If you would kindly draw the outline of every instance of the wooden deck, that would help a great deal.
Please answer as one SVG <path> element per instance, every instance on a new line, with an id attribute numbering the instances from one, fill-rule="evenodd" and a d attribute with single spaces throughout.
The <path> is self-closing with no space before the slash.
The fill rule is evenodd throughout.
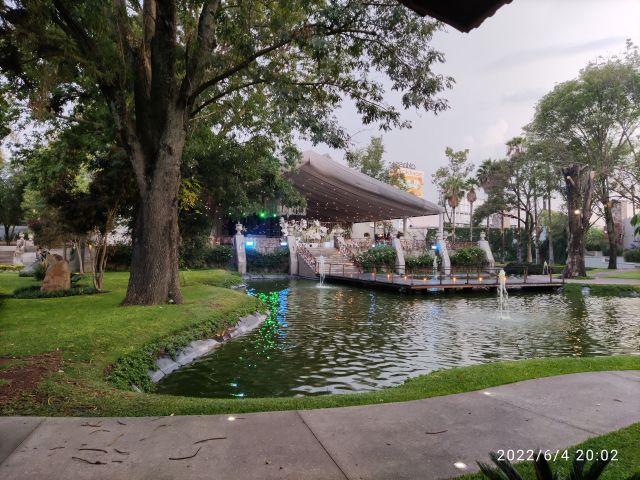
<path id="1" fill-rule="evenodd" d="M 461 274 L 452 276 L 441 276 L 437 278 L 405 275 L 405 276 L 382 273 L 356 273 L 347 275 L 335 274 L 325 274 L 325 282 L 347 284 L 405 292 L 413 292 L 418 293 L 450 291 L 467 291 L 471 290 L 486 291 L 498 288 L 498 280 L 496 276 L 481 277 L 483 276 Z M 560 287 L 564 284 L 564 280 L 547 275 L 530 275 L 525 277 L 524 276 L 508 277 L 506 284 L 507 290 L 542 290 L 555 289 Z"/>

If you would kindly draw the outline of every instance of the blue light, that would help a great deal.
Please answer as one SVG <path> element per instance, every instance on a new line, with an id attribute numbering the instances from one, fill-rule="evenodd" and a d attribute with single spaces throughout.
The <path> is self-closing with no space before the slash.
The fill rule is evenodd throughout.
<path id="1" fill-rule="evenodd" d="M 253 247 L 254 245 L 254 241 L 248 240 L 250 241 L 246 241 L 246 247 Z"/>
<path id="2" fill-rule="evenodd" d="M 281 241 L 280 244 L 280 246 L 286 246 L 289 244 L 285 241 Z"/>

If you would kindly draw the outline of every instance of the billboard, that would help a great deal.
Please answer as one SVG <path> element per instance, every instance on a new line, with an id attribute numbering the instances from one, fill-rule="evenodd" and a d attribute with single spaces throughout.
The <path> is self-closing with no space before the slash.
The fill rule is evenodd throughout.
<path id="1" fill-rule="evenodd" d="M 408 187 L 407 191 L 421 198 L 424 198 L 424 171 L 416 170 L 414 164 L 407 165 L 401 163 L 398 167 L 398 171 L 404 175 L 405 181 Z M 415 168 L 408 168 L 413 167 Z"/>

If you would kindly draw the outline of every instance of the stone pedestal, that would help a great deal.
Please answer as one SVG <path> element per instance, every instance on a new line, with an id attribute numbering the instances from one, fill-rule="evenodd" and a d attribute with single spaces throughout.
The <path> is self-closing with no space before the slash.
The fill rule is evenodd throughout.
<path id="1" fill-rule="evenodd" d="M 478 245 L 485 253 L 489 268 L 495 268 L 495 260 L 492 253 L 489 242 L 485 239 L 486 235 L 484 231 L 480 233 L 480 240 L 478 241 Z"/>
<path id="2" fill-rule="evenodd" d="M 242 225 L 238 224 L 236 227 L 237 232 L 233 239 L 233 244 L 235 265 L 237 270 L 240 274 L 245 274 L 247 271 L 246 250 L 245 247 L 245 236 L 241 233 L 242 229 Z"/>
<path id="3" fill-rule="evenodd" d="M 392 246 L 396 253 L 395 272 L 400 275 L 405 275 L 405 261 L 403 249 L 399 238 L 394 238 L 392 241 Z"/>
<path id="4" fill-rule="evenodd" d="M 298 275 L 299 271 L 298 262 L 297 250 L 296 245 L 297 247 L 296 238 L 292 235 L 287 235 L 286 237 L 289 253 L 289 275 Z"/>

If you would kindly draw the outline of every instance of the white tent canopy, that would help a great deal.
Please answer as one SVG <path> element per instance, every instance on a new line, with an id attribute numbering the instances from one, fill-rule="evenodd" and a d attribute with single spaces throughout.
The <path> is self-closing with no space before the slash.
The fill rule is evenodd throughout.
<path id="1" fill-rule="evenodd" d="M 290 175 L 295 186 L 307 199 L 307 217 L 324 221 L 365 222 L 414 217 L 429 215 L 436 215 L 442 212 L 442 207 L 356 171 L 331 159 L 327 156 L 318 154 L 312 151 L 305 151 L 303 155 L 303 159 L 297 170 Z"/>

